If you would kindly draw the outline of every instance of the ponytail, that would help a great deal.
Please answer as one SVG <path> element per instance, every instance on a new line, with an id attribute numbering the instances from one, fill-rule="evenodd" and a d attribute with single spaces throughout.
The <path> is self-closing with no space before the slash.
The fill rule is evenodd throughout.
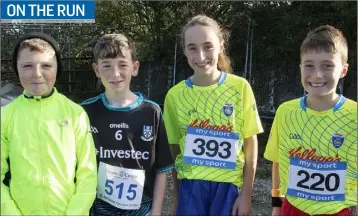
<path id="1" fill-rule="evenodd" d="M 231 61 L 229 57 L 224 53 L 220 53 L 218 59 L 218 69 L 221 71 L 229 73 L 232 73 Z"/>

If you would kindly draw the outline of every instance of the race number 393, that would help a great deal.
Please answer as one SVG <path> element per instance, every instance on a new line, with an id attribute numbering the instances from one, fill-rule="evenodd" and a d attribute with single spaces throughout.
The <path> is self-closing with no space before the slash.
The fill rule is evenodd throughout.
<path id="1" fill-rule="evenodd" d="M 344 201 L 345 199 L 345 192 L 346 170 L 346 162 L 318 162 L 296 158 L 290 158 L 289 179 L 289 184 L 288 186 L 287 195 L 321 202 Z"/>
<path id="2" fill-rule="evenodd" d="M 184 163 L 189 164 L 203 166 L 217 167 L 218 168 L 235 169 L 236 164 L 237 150 L 239 136 L 237 133 L 199 128 L 188 127 L 187 131 L 184 154 L 183 161 Z"/>

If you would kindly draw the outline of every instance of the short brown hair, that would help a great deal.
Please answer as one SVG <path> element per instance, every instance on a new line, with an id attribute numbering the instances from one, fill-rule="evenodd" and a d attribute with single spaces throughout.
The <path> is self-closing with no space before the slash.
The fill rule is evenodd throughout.
<path id="1" fill-rule="evenodd" d="M 213 28 L 218 37 L 220 41 L 224 43 L 224 52 L 219 54 L 218 63 L 218 69 L 222 71 L 230 73 L 231 71 L 232 73 L 231 61 L 229 57 L 226 54 L 225 44 L 227 41 L 228 34 L 225 32 L 223 30 L 217 22 L 213 19 L 205 15 L 198 15 L 193 17 L 188 21 L 188 22 L 183 28 L 181 34 L 181 38 L 183 49 L 185 49 L 185 31 L 190 27 L 197 26 L 195 25 L 209 26 Z"/>
<path id="2" fill-rule="evenodd" d="M 348 57 L 348 48 L 346 39 L 343 34 L 340 30 L 332 26 L 328 25 L 324 25 L 319 27 L 308 33 L 301 46 L 300 51 L 301 55 L 305 53 L 313 50 L 319 52 L 323 51 L 334 54 L 339 53 L 341 56 L 343 63 L 347 63 Z"/>
<path id="3" fill-rule="evenodd" d="M 132 61 L 136 61 L 137 60 L 135 51 L 135 47 L 134 43 L 130 41 L 127 37 L 122 34 L 107 34 L 103 36 L 102 36 L 97 42 L 93 50 L 93 51 L 95 62 L 98 62 L 98 59 L 115 58 L 122 56 L 123 58 L 123 49 L 127 49 L 130 50 L 131 54 Z"/>
<path id="4" fill-rule="evenodd" d="M 31 50 L 29 51 L 47 52 L 55 54 L 55 51 L 51 44 L 44 40 L 39 38 L 31 38 L 33 39 L 28 39 L 21 42 L 19 48 L 18 53 L 23 50 L 27 48 Z"/>

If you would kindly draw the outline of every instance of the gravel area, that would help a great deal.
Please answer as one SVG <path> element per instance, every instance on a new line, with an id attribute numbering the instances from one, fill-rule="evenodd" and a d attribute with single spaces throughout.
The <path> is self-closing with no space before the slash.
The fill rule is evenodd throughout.
<path id="1" fill-rule="evenodd" d="M 257 168 L 256 177 L 254 184 L 253 197 L 252 201 L 253 211 L 253 215 L 264 216 L 271 214 L 271 185 L 271 163 L 263 159 L 259 159 Z M 166 176 L 168 177 L 166 193 L 162 214 L 165 215 L 170 215 L 172 206 L 173 206 L 174 198 L 172 197 L 173 183 L 171 173 Z"/>
<path id="2" fill-rule="evenodd" d="M 271 210 L 272 212 L 271 205 L 271 163 L 263 158 L 258 159 L 258 163 L 254 185 L 253 191 L 252 206 L 252 216 L 271 216 Z M 166 192 L 165 201 L 164 200 L 162 215 L 170 215 L 172 206 L 174 200 L 172 196 L 171 197 L 173 187 L 171 174 L 168 174 L 167 188 Z M 351 215 L 353 216 L 354 208 L 351 208 Z"/>

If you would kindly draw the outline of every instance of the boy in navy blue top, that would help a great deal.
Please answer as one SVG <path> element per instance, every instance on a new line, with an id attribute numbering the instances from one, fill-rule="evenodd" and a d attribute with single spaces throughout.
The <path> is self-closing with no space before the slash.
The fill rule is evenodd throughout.
<path id="1" fill-rule="evenodd" d="M 170 152 L 165 128 L 160 107 L 155 103 L 146 99 L 139 93 L 134 93 L 129 89 L 131 78 L 137 75 L 139 67 L 139 63 L 136 58 L 134 45 L 122 34 L 109 34 L 100 38 L 94 48 L 95 61 L 93 67 L 97 77 L 100 78 L 105 88 L 105 92 L 94 98 L 86 100 L 82 104 L 90 119 L 91 129 L 96 146 L 98 166 L 98 177 L 97 196 L 92 209 L 92 213 L 97 216 L 116 215 L 160 215 L 166 187 L 166 172 L 173 168 L 173 163 Z"/>

